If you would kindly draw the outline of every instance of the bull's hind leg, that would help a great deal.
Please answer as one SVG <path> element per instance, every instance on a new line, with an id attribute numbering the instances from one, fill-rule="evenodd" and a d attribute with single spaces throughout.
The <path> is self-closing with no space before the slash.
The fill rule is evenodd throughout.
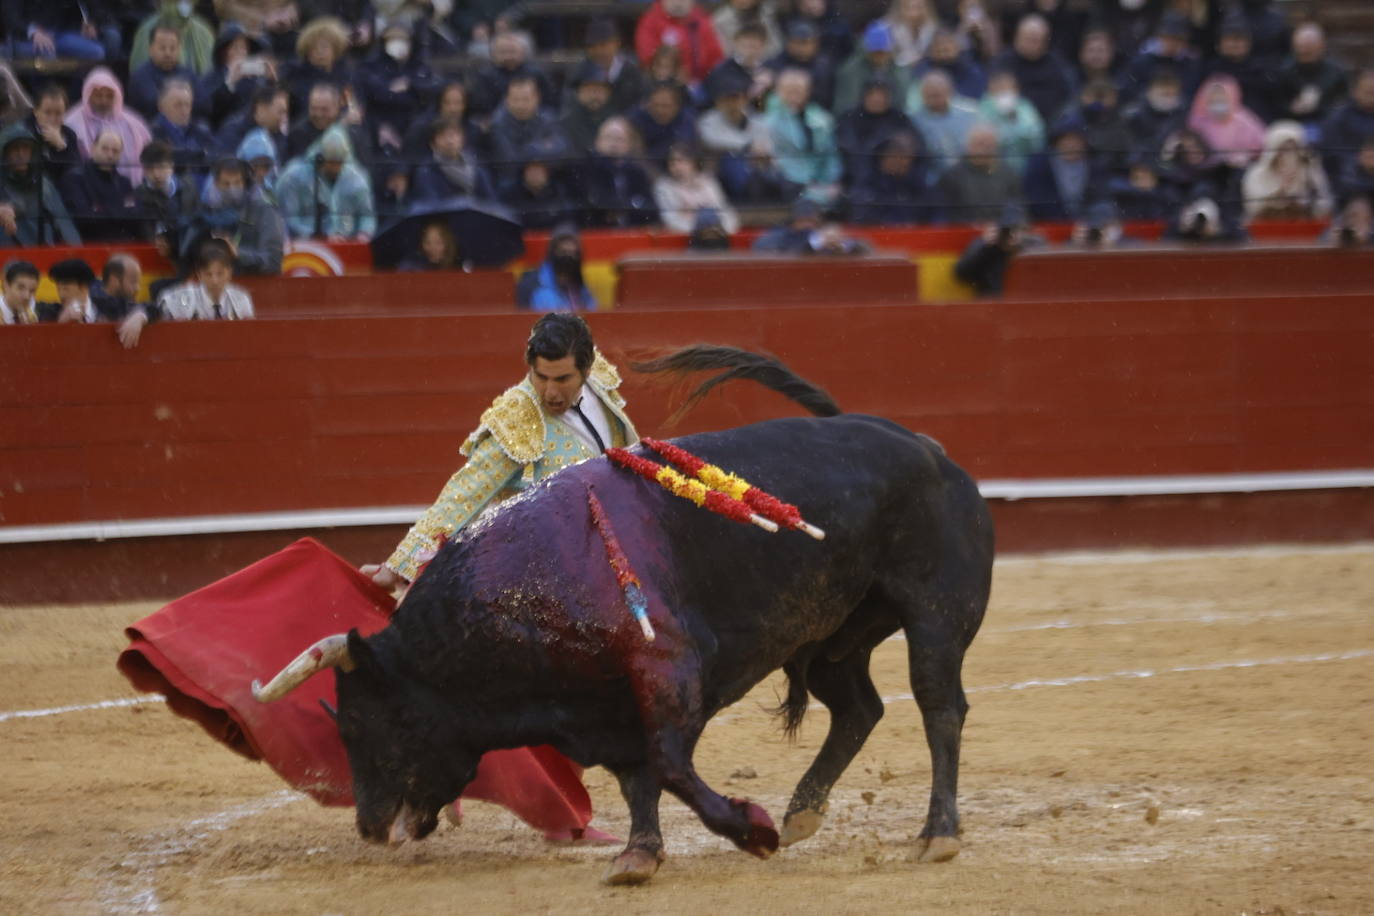
<path id="1" fill-rule="evenodd" d="M 961 682 L 961 670 L 964 648 L 958 645 L 927 642 L 921 632 L 908 629 L 909 664 L 912 689 L 921 712 L 932 761 L 932 786 L 927 819 L 920 836 L 920 847 L 917 852 L 918 862 L 936 862 L 950 859 L 959 853 L 959 818 L 956 802 L 961 732 L 968 706 Z"/>
<path id="2" fill-rule="evenodd" d="M 832 661 L 821 655 L 812 660 L 806 669 L 806 686 L 830 711 L 831 719 L 828 734 L 815 760 L 799 782 L 787 809 L 780 843 L 785 847 L 814 835 L 823 822 L 828 796 L 833 786 L 851 762 L 883 714 L 883 704 L 869 673 L 871 645 L 855 649 L 839 661 Z"/>
<path id="3" fill-rule="evenodd" d="M 640 884 L 650 880 L 665 857 L 659 822 L 659 804 L 661 788 L 652 771 L 646 766 L 614 770 L 631 814 L 631 830 L 626 849 L 614 859 L 603 876 L 603 882 L 612 885 Z"/>

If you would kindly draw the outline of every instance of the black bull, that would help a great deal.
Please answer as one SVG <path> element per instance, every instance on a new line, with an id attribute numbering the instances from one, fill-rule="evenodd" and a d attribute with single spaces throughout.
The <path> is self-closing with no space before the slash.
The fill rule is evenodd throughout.
<path id="1" fill-rule="evenodd" d="M 962 659 L 982 620 L 990 588 L 993 541 L 990 517 L 975 484 L 933 441 L 878 417 L 842 415 L 810 419 L 782 419 L 675 440 L 680 446 L 800 507 L 806 520 L 827 532 L 822 542 L 788 529 L 775 534 L 724 519 L 600 458 L 567 469 L 512 500 L 444 546 L 415 583 L 387 628 L 364 640 L 355 631 L 314 653 L 314 667 L 337 666 L 338 725 L 352 766 L 359 832 L 376 842 L 423 837 L 434 828 L 441 807 L 459 796 L 486 750 L 549 744 L 584 766 L 603 765 L 616 774 L 633 819 L 628 846 L 613 863 L 606 880 L 620 884 L 648 880 L 664 856 L 657 809 L 662 789 L 682 799 L 710 829 L 760 857 L 811 835 L 821 824 L 829 793 L 885 710 L 868 672 L 872 648 L 900 629 L 906 636 L 911 686 L 922 715 L 932 760 L 932 792 L 917 855 L 925 861 L 951 858 L 959 849 L 956 795 L 961 727 L 968 707 L 961 683 Z M 782 838 L 759 806 L 715 793 L 693 770 L 692 752 L 708 720 L 781 666 L 790 678 L 783 714 L 795 729 L 812 694 L 831 711 L 829 734 L 788 804 Z M 588 510 L 588 490 L 597 494 L 644 589 L 657 639 L 648 642 L 628 609 Z M 770 372 L 734 371 L 796 396 L 802 381 L 775 364 Z M 829 413 L 827 397 L 813 389 L 812 410 Z"/>

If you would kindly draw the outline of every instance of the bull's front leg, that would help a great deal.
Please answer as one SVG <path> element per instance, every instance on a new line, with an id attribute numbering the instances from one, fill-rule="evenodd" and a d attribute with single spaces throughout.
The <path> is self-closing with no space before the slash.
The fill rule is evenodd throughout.
<path id="1" fill-rule="evenodd" d="M 603 876 L 604 883 L 612 885 L 640 884 L 649 881 L 657 871 L 665 856 L 659 822 L 659 804 L 661 788 L 654 772 L 647 765 L 614 770 L 631 815 L 631 827 L 629 839 L 625 850 L 615 858 Z"/>
<path id="2" fill-rule="evenodd" d="M 661 655 L 640 659 L 631 666 L 631 681 L 641 712 L 650 767 L 655 773 L 659 785 L 687 804 L 710 830 L 729 839 L 743 850 L 764 859 L 778 850 L 779 838 L 772 819 L 763 808 L 746 800 L 722 796 L 711 789 L 696 773 L 692 761 L 695 745 L 708 719 L 701 698 L 699 668 L 682 664 L 682 655 L 674 659 Z"/>

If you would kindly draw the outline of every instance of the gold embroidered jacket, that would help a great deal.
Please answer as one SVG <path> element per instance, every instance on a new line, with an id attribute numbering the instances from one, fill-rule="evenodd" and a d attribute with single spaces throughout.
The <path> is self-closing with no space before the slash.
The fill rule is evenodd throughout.
<path id="1" fill-rule="evenodd" d="M 459 451 L 469 459 L 450 479 L 433 505 L 416 522 L 385 565 L 412 582 L 420 567 L 435 553 L 441 537 L 451 537 L 491 505 L 568 466 L 596 456 L 561 418 L 546 415 L 528 377 L 499 396 L 481 416 L 480 423 Z M 604 405 L 612 428 L 612 445 L 632 445 L 639 439 L 625 411 L 625 401 L 618 391 L 621 380 L 616 368 L 597 353 L 586 383 Z"/>

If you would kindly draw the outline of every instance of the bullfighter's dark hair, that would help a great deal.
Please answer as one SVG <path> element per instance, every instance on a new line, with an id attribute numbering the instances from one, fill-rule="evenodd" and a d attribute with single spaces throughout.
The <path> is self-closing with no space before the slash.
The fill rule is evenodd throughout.
<path id="1" fill-rule="evenodd" d="M 797 375 L 777 359 L 768 355 L 753 353 L 732 347 L 698 344 L 652 360 L 630 364 L 634 371 L 644 373 L 665 373 L 675 377 L 682 377 L 693 372 L 709 370 L 726 370 L 701 383 L 668 421 L 669 425 L 676 422 L 718 385 L 736 379 L 749 379 L 773 389 L 795 401 L 817 416 L 835 416 L 843 412 L 827 392 Z"/>
<path id="2" fill-rule="evenodd" d="M 572 355 L 577 370 L 585 375 L 591 368 L 594 357 L 594 343 L 589 326 L 580 316 L 559 312 L 543 316 L 535 324 L 531 332 L 526 349 L 526 363 L 533 366 L 538 357 L 552 362 Z"/>
<path id="3" fill-rule="evenodd" d="M 19 276 L 29 276 L 37 280 L 41 277 L 34 263 L 22 260 L 15 260 L 7 263 L 4 270 L 4 279 L 6 283 L 13 283 Z"/>

